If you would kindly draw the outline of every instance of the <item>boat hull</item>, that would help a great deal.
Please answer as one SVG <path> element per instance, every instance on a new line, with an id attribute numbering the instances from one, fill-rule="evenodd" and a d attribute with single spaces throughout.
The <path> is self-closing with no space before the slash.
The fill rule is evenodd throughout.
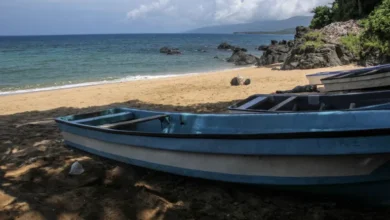
<path id="1" fill-rule="evenodd" d="M 390 67 L 390 64 L 384 64 L 386 65 L 381 65 L 370 67 L 363 68 L 346 71 L 341 71 L 327 72 L 323 72 L 312 74 L 306 75 L 306 77 L 308 80 L 310 85 L 321 85 L 325 83 L 322 80 L 329 77 L 334 77 L 338 75 L 341 75 L 353 73 L 362 73 L 382 68 Z"/>
<path id="2" fill-rule="evenodd" d="M 308 80 L 310 85 L 322 85 L 323 83 L 322 84 L 321 80 L 326 78 L 329 77 L 334 76 L 338 74 L 343 73 L 341 71 L 339 72 L 318 74 L 314 74 L 306 75 L 307 80 Z"/>
<path id="3" fill-rule="evenodd" d="M 364 76 L 348 77 L 337 79 L 338 78 L 334 79 L 331 78 L 327 79 L 323 79 L 322 81 L 327 92 L 346 91 L 360 90 L 378 88 L 386 88 L 390 86 L 390 72 L 384 72 L 386 73 L 381 73 L 370 75 Z"/>
<path id="4" fill-rule="evenodd" d="M 322 192 L 330 194 L 358 197 L 363 201 L 374 198 L 372 202 L 386 205 L 390 198 L 387 188 L 390 180 L 390 119 L 388 110 L 353 111 L 339 111 L 307 113 L 243 114 L 198 114 L 149 111 L 123 108 L 117 108 L 97 112 L 61 117 L 56 120 L 67 145 L 104 157 L 134 165 L 175 174 L 204 179 L 296 189 L 313 192 Z"/>
<path id="5" fill-rule="evenodd" d="M 374 202 L 378 204 L 385 204 L 389 202 L 390 195 L 386 195 L 381 191 L 376 186 L 386 187 L 390 186 L 388 180 L 390 168 L 390 154 L 331 155 L 319 155 L 315 156 L 305 155 L 241 155 L 206 153 L 159 149 L 116 143 L 116 141 L 109 142 L 83 136 L 68 132 L 62 132 L 65 142 L 69 146 L 100 156 L 129 164 L 161 171 L 179 175 L 220 181 L 271 186 L 304 191 L 348 196 L 367 199 L 368 198 L 375 198 Z M 219 143 L 215 143 L 217 148 Z"/>

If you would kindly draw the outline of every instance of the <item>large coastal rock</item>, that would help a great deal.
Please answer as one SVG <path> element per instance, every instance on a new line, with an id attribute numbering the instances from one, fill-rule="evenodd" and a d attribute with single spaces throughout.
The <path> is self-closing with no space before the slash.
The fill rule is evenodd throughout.
<path id="1" fill-rule="evenodd" d="M 257 64 L 259 66 L 269 65 L 272 64 L 277 63 L 281 63 L 285 61 L 289 52 L 294 44 L 293 42 L 288 42 L 284 40 L 279 42 L 273 40 L 269 46 L 261 45 L 258 49 L 264 51 Z"/>
<path id="2" fill-rule="evenodd" d="M 181 54 L 181 53 L 178 48 L 171 48 L 167 47 L 163 47 L 160 49 L 160 53 L 164 53 L 168 55 Z"/>
<path id="3" fill-rule="evenodd" d="M 343 46 L 338 44 L 325 44 L 324 46 L 317 48 L 313 46 L 309 46 L 305 48 L 296 47 L 291 51 L 286 60 L 282 66 L 282 70 L 303 69 L 308 69 L 337 66 L 350 64 L 352 62 L 356 61 L 356 57 Z"/>
<path id="4" fill-rule="evenodd" d="M 350 34 L 356 34 L 357 30 L 356 23 L 349 21 L 347 22 L 339 22 L 331 24 L 316 32 L 316 34 L 308 34 L 314 30 L 302 27 L 297 27 L 293 48 L 289 52 L 282 66 L 281 70 L 304 69 L 308 69 L 346 65 L 357 61 L 357 57 L 339 42 L 341 37 Z"/>
<path id="5" fill-rule="evenodd" d="M 258 50 L 262 51 L 266 51 L 267 50 L 269 46 L 267 45 L 260 45 L 258 48 Z"/>
<path id="6" fill-rule="evenodd" d="M 235 50 L 232 55 L 227 61 L 227 62 L 231 62 L 235 64 L 236 65 L 245 65 L 256 64 L 258 58 L 255 56 L 251 54 L 248 54 L 243 51 L 239 50 Z"/>
<path id="7" fill-rule="evenodd" d="M 297 26 L 299 27 L 296 27 L 296 33 L 294 39 L 295 37 L 295 40 L 303 38 L 310 30 L 308 27 L 301 26 Z"/>
<path id="8" fill-rule="evenodd" d="M 382 53 L 378 50 L 380 49 L 370 49 L 368 50 L 363 52 L 361 59 L 359 62 L 360 65 L 365 66 L 372 66 L 390 63 L 390 56 Z"/>
<path id="9" fill-rule="evenodd" d="M 336 43 L 334 44 L 340 43 L 340 38 L 349 34 L 356 35 L 362 32 L 362 28 L 358 23 L 357 21 L 353 20 L 348 20 L 350 21 L 340 22 L 335 22 L 328 25 L 319 30 L 325 36 L 326 36 L 325 40 L 329 43 Z"/>

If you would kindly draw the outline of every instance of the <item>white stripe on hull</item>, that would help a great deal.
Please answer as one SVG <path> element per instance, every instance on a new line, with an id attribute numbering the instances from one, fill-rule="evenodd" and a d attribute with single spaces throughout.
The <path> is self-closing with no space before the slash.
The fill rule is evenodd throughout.
<path id="1" fill-rule="evenodd" d="M 110 143 L 84 137 L 65 132 L 63 132 L 64 139 L 71 142 L 99 151 L 141 161 L 180 168 L 228 174 L 256 176 L 289 177 L 326 177 L 367 175 L 385 163 L 390 159 L 390 155 L 359 155 L 337 156 L 252 156 L 237 155 L 197 153 L 155 149 Z"/>

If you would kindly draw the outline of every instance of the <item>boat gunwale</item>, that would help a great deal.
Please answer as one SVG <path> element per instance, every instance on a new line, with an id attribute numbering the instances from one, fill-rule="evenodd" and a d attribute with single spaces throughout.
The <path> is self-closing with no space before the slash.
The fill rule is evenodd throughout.
<path id="1" fill-rule="evenodd" d="M 255 94 L 248 97 L 227 107 L 229 111 L 236 111 L 235 114 L 246 113 L 246 114 L 251 113 L 268 113 L 266 114 L 275 113 L 314 113 L 319 112 L 318 110 L 298 111 L 289 110 L 287 111 L 272 111 L 266 110 L 248 109 L 240 109 L 239 106 L 249 102 L 254 99 L 261 96 L 266 96 L 287 97 L 295 96 L 298 98 L 313 96 L 320 98 L 321 97 L 340 97 L 344 96 L 344 97 L 361 95 L 363 92 L 353 92 L 349 93 L 343 93 L 339 94 L 335 93 L 325 94 L 321 93 L 311 94 L 291 94 L 287 93 L 281 94 Z M 365 110 L 384 110 L 382 109 L 375 109 L 375 107 L 379 107 L 388 104 L 389 102 L 373 105 L 356 108 L 351 109 L 325 110 L 321 112 L 329 112 L 333 111 L 344 112 L 351 112 Z M 384 90 L 382 91 L 372 91 L 364 92 L 364 95 L 369 95 L 384 94 L 390 93 L 390 90 Z"/>
<path id="2" fill-rule="evenodd" d="M 315 76 L 332 75 L 336 74 L 342 76 L 343 76 L 346 74 L 356 74 L 356 72 L 360 72 L 361 71 L 363 72 L 368 71 L 366 72 L 371 71 L 378 70 L 384 68 L 389 68 L 390 66 L 390 64 L 385 64 L 376 66 L 369 67 L 365 67 L 356 69 L 348 70 L 333 71 L 327 72 L 321 72 L 309 74 L 306 75 L 306 77 L 309 76 Z M 336 76 L 332 76 L 330 77 L 326 77 L 329 78 L 338 77 Z"/>
<path id="3" fill-rule="evenodd" d="M 390 128 L 375 128 L 371 129 L 349 130 L 320 131 L 301 132 L 269 133 L 262 133 L 240 134 L 194 134 L 186 133 L 188 134 L 168 133 L 158 133 L 146 132 L 123 130 L 109 129 L 93 126 L 75 123 L 56 118 L 55 121 L 60 124 L 64 124 L 68 126 L 78 127 L 83 129 L 96 131 L 106 133 L 122 135 L 143 136 L 169 138 L 196 139 L 264 139 L 302 139 L 325 138 L 341 138 L 360 137 L 381 136 L 385 136 L 390 135 Z M 290 114 L 288 112 L 281 114 Z M 247 113 L 242 115 L 248 115 Z"/>
<path id="4" fill-rule="evenodd" d="M 353 79 L 368 76 L 372 76 L 378 74 L 384 74 L 389 73 L 390 69 L 390 64 L 385 64 L 387 65 L 378 66 L 375 68 L 367 68 L 357 69 L 353 71 L 349 71 L 339 74 L 322 79 L 321 81 L 323 80 L 327 81 L 328 80 L 334 80 Z M 381 71 L 386 71 L 384 72 L 379 72 Z"/>
<path id="5" fill-rule="evenodd" d="M 329 84 L 346 83 L 350 83 L 363 81 L 378 80 L 382 79 L 383 78 L 389 78 L 390 76 L 390 70 L 387 72 L 373 74 L 359 75 L 348 77 L 347 76 L 345 77 L 336 78 L 330 77 L 322 79 L 323 84 Z"/>

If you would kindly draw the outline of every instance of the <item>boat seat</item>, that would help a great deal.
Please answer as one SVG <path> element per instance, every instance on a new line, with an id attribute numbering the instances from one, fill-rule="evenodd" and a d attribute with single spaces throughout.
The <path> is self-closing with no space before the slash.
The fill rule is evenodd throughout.
<path id="1" fill-rule="evenodd" d="M 101 116 L 86 118 L 72 121 L 72 122 L 82 124 L 92 124 L 95 122 L 101 121 L 104 120 L 108 120 L 108 122 L 111 118 L 113 120 L 116 118 L 121 118 L 124 120 L 129 120 L 134 118 L 134 116 L 132 112 L 119 112 L 121 113 L 111 114 Z"/>
<path id="2" fill-rule="evenodd" d="M 297 98 L 297 96 L 292 96 L 290 97 L 282 102 L 281 102 L 270 109 L 267 111 L 276 111 L 285 105 L 291 102 Z"/>
<path id="3" fill-rule="evenodd" d="M 268 97 L 260 96 L 258 97 L 257 97 L 254 99 L 238 107 L 237 109 L 247 109 L 255 105 L 268 99 Z"/>
<path id="4" fill-rule="evenodd" d="M 169 117 L 168 115 L 153 115 L 153 116 L 136 119 L 128 121 L 121 122 L 109 124 L 98 126 L 102 128 L 106 128 L 111 129 L 123 126 L 134 124 L 151 121 L 154 120 L 161 119 Z"/>

